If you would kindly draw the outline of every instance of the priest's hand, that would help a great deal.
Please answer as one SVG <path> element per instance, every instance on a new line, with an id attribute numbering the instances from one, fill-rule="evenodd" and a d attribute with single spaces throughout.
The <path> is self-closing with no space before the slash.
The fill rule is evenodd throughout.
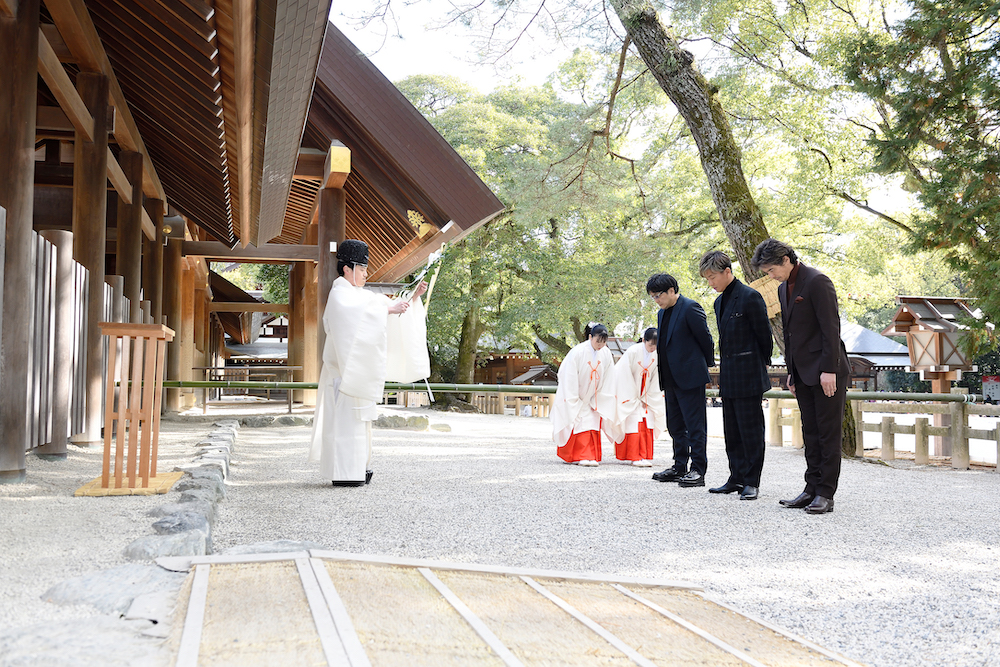
<path id="1" fill-rule="evenodd" d="M 413 302 L 428 291 L 428 283 L 422 280 L 417 287 L 415 291 L 413 296 L 410 301 Z"/>
<path id="2" fill-rule="evenodd" d="M 408 309 L 411 304 L 407 301 L 398 301 L 390 304 L 388 308 L 388 314 L 400 314 L 405 313 Z"/>

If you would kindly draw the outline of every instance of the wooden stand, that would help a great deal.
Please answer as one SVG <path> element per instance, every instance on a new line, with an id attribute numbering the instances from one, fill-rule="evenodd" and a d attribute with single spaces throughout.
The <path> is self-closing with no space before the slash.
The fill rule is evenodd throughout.
<path id="1" fill-rule="evenodd" d="M 126 488 L 135 490 L 139 478 L 142 488 L 150 487 L 150 478 L 156 477 L 160 409 L 166 344 L 174 338 L 174 331 L 164 325 L 100 322 L 101 333 L 109 338 L 104 433 L 104 451 L 101 488 L 111 488 L 111 469 L 112 438 L 115 438 L 114 459 L 114 488 L 122 489 L 127 476 Z M 117 355 L 120 348 L 120 363 Z"/>

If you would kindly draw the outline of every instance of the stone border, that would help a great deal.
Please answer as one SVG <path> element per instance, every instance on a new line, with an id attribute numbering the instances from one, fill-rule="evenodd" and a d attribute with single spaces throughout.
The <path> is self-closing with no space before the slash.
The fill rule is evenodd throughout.
<path id="1" fill-rule="evenodd" d="M 230 461 L 240 426 L 239 420 L 229 419 L 215 422 L 215 429 L 195 445 L 198 452 L 192 463 L 175 467 L 173 471 L 185 473 L 172 489 L 181 492 L 177 502 L 166 503 L 150 510 L 147 515 L 159 518 L 151 525 L 156 534 L 137 538 L 123 550 L 126 558 L 136 561 L 151 561 L 163 556 L 198 556 L 212 553 L 212 529 L 215 520 L 217 504 L 226 497 L 225 483 L 230 473 Z"/>

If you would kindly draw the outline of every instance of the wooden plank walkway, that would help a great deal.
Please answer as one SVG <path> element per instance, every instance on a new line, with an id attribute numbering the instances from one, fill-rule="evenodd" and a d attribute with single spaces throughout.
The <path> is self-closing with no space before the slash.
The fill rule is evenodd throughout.
<path id="1" fill-rule="evenodd" d="M 441 665 L 478 666 L 588 665 L 804 667 L 858 664 L 706 597 L 698 587 L 678 582 L 369 556 L 317 550 L 264 555 L 158 559 L 162 567 L 191 573 L 180 599 L 171 637 L 177 667 L 286 664 L 361 667 Z"/>

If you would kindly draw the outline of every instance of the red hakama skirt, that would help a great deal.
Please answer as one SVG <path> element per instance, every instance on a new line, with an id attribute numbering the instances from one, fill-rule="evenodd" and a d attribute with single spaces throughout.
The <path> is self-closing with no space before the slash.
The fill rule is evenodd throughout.
<path id="1" fill-rule="evenodd" d="M 615 445 L 616 459 L 624 461 L 653 460 L 654 432 L 647 427 L 645 419 L 638 423 L 638 432 L 626 434 L 624 440 Z"/>
<path id="2" fill-rule="evenodd" d="M 566 462 L 571 463 L 586 460 L 601 461 L 602 457 L 601 440 L 601 433 L 598 429 L 572 433 L 566 445 L 557 448 L 557 455 Z"/>

